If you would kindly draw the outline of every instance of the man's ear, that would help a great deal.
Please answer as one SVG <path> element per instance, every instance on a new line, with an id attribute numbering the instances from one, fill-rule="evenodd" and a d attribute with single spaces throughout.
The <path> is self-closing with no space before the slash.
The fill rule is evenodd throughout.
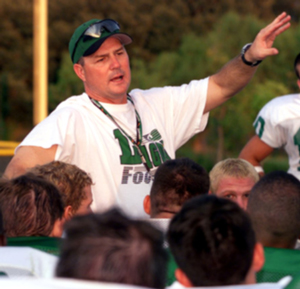
<path id="1" fill-rule="evenodd" d="M 208 193 L 210 196 L 212 194 L 211 190 L 209 190 Z"/>
<path id="2" fill-rule="evenodd" d="M 193 285 L 186 275 L 181 269 L 177 268 L 175 271 L 175 276 L 178 282 L 182 284 L 183 286 L 188 287 L 194 287 Z"/>
<path id="3" fill-rule="evenodd" d="M 253 270 L 256 272 L 260 271 L 262 268 L 265 262 L 264 251 L 263 247 L 261 243 L 256 243 L 254 250 L 252 265 Z"/>
<path id="4" fill-rule="evenodd" d="M 64 212 L 64 216 L 65 220 L 70 220 L 73 216 L 72 206 L 69 205 L 65 207 Z"/>
<path id="5" fill-rule="evenodd" d="M 144 199 L 143 204 L 144 210 L 146 214 L 151 215 L 151 204 L 150 195 L 146 195 Z"/>
<path id="6" fill-rule="evenodd" d="M 75 63 L 73 66 L 73 68 L 78 77 L 83 81 L 87 80 L 85 78 L 85 73 L 82 65 L 78 63 Z"/>

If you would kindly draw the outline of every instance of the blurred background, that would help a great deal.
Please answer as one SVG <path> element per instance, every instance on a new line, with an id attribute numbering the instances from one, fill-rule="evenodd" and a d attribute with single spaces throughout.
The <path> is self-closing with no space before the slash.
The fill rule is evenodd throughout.
<path id="1" fill-rule="evenodd" d="M 300 1 L 292 0 L 163 0 L 159 1 L 137 0 L 116 0 L 112 1 L 82 0 L 50 0 L 48 6 L 48 114 L 54 109 L 58 103 L 70 96 L 83 93 L 83 85 L 74 73 L 68 51 L 68 42 L 75 28 L 87 20 L 94 18 L 112 18 L 118 21 L 122 31 L 132 35 L 134 42 L 126 47 L 131 58 L 132 76 L 131 89 L 136 87 L 146 89 L 154 86 L 177 85 L 208 76 L 216 72 L 229 60 L 239 54 L 243 45 L 253 41 L 256 33 L 284 10 L 292 16 L 292 27 L 276 39 L 275 47 L 279 49 L 279 55 L 264 60 L 250 84 L 231 100 L 211 112 L 208 126 L 205 131 L 192 139 L 177 152 L 177 157 L 188 156 L 210 170 L 214 163 L 227 157 L 237 157 L 242 148 L 254 133 L 252 124 L 257 114 L 264 104 L 276 96 L 298 92 L 297 81 L 293 68 L 294 57 L 300 52 L 300 31 L 299 27 Z M 0 141 L 5 142 L 10 149 L 9 153 L 0 153 L 0 174 L 4 169 L 11 156 L 15 144 L 21 141 L 33 127 L 33 0 L 0 0 Z M 278 169 L 286 170 L 288 166 L 286 154 L 279 150 L 265 160 L 264 167 L 266 171 Z"/>

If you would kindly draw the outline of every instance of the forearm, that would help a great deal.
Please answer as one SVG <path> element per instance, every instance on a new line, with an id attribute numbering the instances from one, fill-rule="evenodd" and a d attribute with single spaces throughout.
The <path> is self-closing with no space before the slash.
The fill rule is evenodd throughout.
<path id="1" fill-rule="evenodd" d="M 40 147 L 28 146 L 23 146 L 19 148 L 17 152 L 8 165 L 4 173 L 4 177 L 9 178 L 13 178 L 23 174 L 27 172 L 31 168 L 37 165 L 42 165 L 50 162 L 54 160 L 57 148 L 57 145 L 53 145 L 50 149 L 45 149 Z"/>
<path id="2" fill-rule="evenodd" d="M 254 135 L 248 142 L 241 151 L 239 155 L 239 158 L 245 159 L 249 162 L 254 166 L 261 166 L 261 162 L 268 156 L 272 153 L 273 149 L 273 148 L 268 145 L 261 140 L 260 139 L 257 135 Z"/>
<path id="3" fill-rule="evenodd" d="M 266 58 L 266 57 L 278 54 L 278 50 L 272 46 L 274 41 L 277 36 L 290 27 L 290 16 L 285 13 L 283 13 L 274 19 L 274 21 L 260 31 L 257 35 L 252 44 L 245 53 L 245 63 L 242 59 L 240 55 L 229 62 L 218 72 L 210 77 L 208 86 L 206 107 L 204 111 L 207 112 L 223 103 L 243 88 L 250 81 L 257 69 L 257 66 L 251 66 L 251 62 L 253 64 Z M 250 65 L 245 64 L 249 61 Z"/>
<path id="4" fill-rule="evenodd" d="M 247 65 L 242 61 L 241 56 L 237 56 L 226 64 L 222 69 L 215 74 L 211 76 L 209 80 L 208 95 L 209 102 L 205 109 L 207 112 L 223 103 L 234 95 L 247 85 L 254 75 L 257 69 L 257 66 L 252 67 L 252 66 Z"/>

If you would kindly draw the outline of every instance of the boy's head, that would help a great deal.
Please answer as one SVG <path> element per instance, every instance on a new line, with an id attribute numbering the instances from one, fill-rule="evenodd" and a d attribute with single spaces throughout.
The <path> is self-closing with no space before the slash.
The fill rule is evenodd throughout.
<path id="1" fill-rule="evenodd" d="M 171 251 L 179 268 L 176 272 L 176 277 L 183 285 L 196 287 L 201 286 L 220 286 L 247 283 L 255 283 L 255 272 L 261 269 L 264 261 L 262 245 L 256 244 L 254 231 L 253 231 L 250 220 L 246 212 L 233 202 L 212 195 L 208 195 L 195 198 L 185 203 L 179 213 L 175 215 L 170 224 L 167 238 Z"/>
<path id="2" fill-rule="evenodd" d="M 34 175 L 27 173 L 16 178 L 9 180 L 2 181 L 0 185 L 0 208 L 2 212 L 5 232 L 7 237 L 30 236 L 44 236 L 61 237 L 62 233 L 62 228 L 64 220 L 63 216 L 64 210 L 63 202 L 60 193 L 56 187 L 51 183 Z"/>
<path id="3" fill-rule="evenodd" d="M 156 172 L 151 190 L 149 195 L 145 197 L 144 204 L 144 211 L 152 217 L 150 218 L 170 218 L 181 209 L 183 203 L 192 198 L 199 195 L 208 194 L 209 188 L 209 178 L 208 174 L 204 168 L 188 158 L 178 158 L 180 159 L 169 160 L 159 166 Z"/>

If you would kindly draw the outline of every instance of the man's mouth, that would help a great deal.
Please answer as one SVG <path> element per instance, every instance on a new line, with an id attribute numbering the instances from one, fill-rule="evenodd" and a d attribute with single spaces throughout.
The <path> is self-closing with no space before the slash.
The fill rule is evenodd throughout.
<path id="1" fill-rule="evenodd" d="M 123 80 L 124 75 L 123 77 L 123 75 L 118 75 L 116 76 L 112 78 L 111 77 L 111 81 L 118 81 Z"/>

